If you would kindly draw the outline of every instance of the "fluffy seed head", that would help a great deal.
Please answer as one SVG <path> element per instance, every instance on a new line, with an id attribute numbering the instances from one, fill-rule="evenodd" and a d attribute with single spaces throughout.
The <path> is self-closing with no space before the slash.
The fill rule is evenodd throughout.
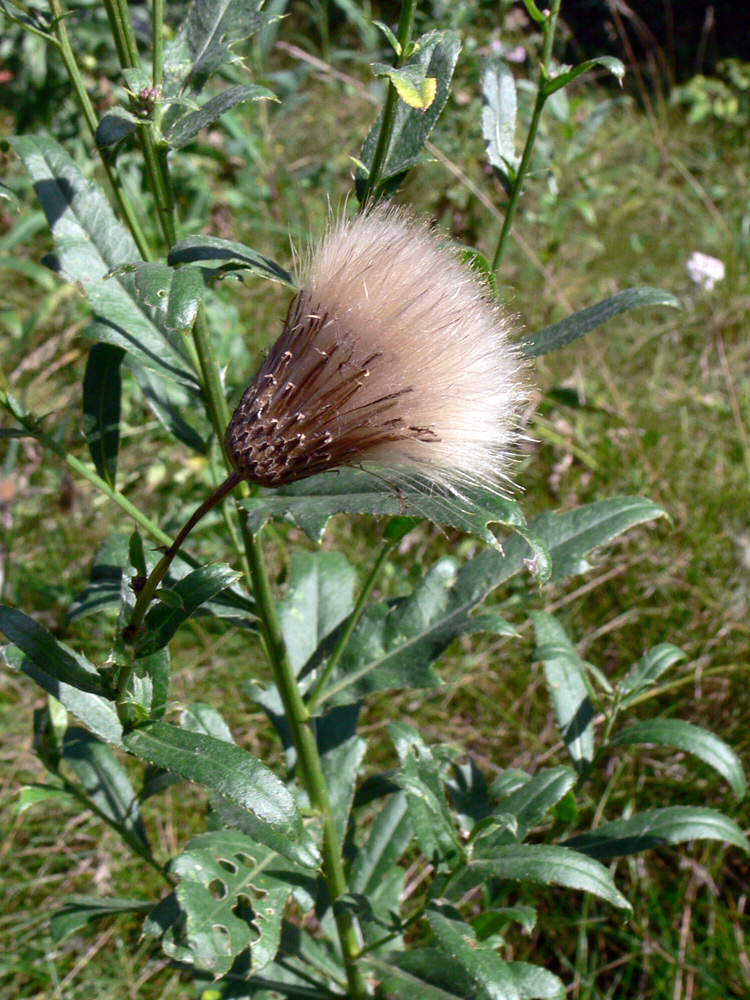
<path id="1" fill-rule="evenodd" d="M 522 363 L 507 339 L 508 322 L 476 278 L 430 230 L 399 209 L 377 209 L 348 221 L 337 221 L 300 267 L 299 291 L 291 303 L 283 331 L 238 405 L 227 431 L 225 445 L 234 468 L 244 479 L 268 487 L 280 486 L 340 466 L 374 466 L 402 478 L 416 475 L 452 491 L 476 482 L 499 489 L 507 482 L 518 407 L 527 395 L 521 376 Z"/>

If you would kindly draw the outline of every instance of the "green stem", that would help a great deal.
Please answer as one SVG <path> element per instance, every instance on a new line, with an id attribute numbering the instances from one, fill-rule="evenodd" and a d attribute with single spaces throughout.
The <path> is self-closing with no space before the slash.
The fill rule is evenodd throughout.
<path id="1" fill-rule="evenodd" d="M 323 819 L 323 870 L 332 903 L 348 891 L 339 842 L 318 748 L 315 739 L 310 714 L 302 698 L 294 669 L 288 656 L 261 548 L 243 520 L 242 528 L 250 564 L 254 595 L 259 611 L 261 631 L 266 652 L 280 693 L 298 757 L 301 778 L 310 798 L 310 804 Z M 361 1000 L 367 996 L 365 980 L 356 962 L 361 945 L 357 924 L 349 910 L 337 910 L 333 907 L 342 950 L 351 1000 Z"/>
<path id="2" fill-rule="evenodd" d="M 371 167 L 359 211 L 363 210 L 372 202 L 377 201 L 379 194 L 378 190 L 392 135 L 398 98 L 398 94 L 394 85 L 389 81 L 380 132 Z M 394 65 L 399 68 L 411 37 L 416 9 L 416 0 L 402 0 L 397 37 L 402 53 L 397 57 Z"/>
<path id="3" fill-rule="evenodd" d="M 545 88 L 549 75 L 553 44 L 561 4 L 561 0 L 552 0 L 551 9 L 545 20 L 544 29 L 544 38 L 540 71 L 540 79 L 531 120 L 521 161 L 513 184 L 503 225 L 492 265 L 493 272 L 499 268 L 515 216 L 522 189 L 528 170 L 543 109 L 547 99 Z"/>
<path id="4" fill-rule="evenodd" d="M 163 0 L 152 0 L 152 86 L 160 90 L 162 85 L 163 73 L 164 35 L 163 26 L 163 10 L 164 4 Z"/>
<path id="5" fill-rule="evenodd" d="M 69 77 L 73 85 L 77 100 L 96 146 L 97 117 L 88 94 L 67 33 L 66 16 L 61 0 L 50 0 L 50 9 L 55 20 L 55 32 L 59 49 Z M 154 258 L 128 195 L 117 172 L 108 160 L 106 152 L 97 147 L 102 165 L 120 211 L 126 222 L 144 260 L 151 262 Z"/>
<path id="6" fill-rule="evenodd" d="M 307 708 L 310 715 L 314 715 L 325 699 L 325 686 L 333 673 L 347 647 L 355 628 L 359 621 L 384 563 L 396 544 L 398 540 L 382 542 L 380 551 L 370 572 L 364 584 L 355 607 L 337 643 L 320 676 L 316 682 L 307 701 Z"/>

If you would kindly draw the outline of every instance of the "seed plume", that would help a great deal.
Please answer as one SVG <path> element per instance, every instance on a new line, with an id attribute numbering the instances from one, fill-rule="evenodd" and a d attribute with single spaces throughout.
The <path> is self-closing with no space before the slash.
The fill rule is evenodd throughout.
<path id="1" fill-rule="evenodd" d="M 407 479 L 416 475 L 452 491 L 475 482 L 502 489 L 507 483 L 518 407 L 526 397 L 519 357 L 508 341 L 508 320 L 490 298 L 487 290 L 428 227 L 401 210 L 379 208 L 350 220 L 336 222 L 300 266 L 299 292 L 292 301 L 282 333 L 238 405 L 226 433 L 225 447 L 238 476 L 265 487 L 278 487 L 339 466 L 373 467 Z"/>

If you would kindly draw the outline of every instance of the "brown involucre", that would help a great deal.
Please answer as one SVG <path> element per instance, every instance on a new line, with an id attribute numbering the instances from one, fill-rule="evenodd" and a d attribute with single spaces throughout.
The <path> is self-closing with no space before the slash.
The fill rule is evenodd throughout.
<path id="1" fill-rule="evenodd" d="M 225 447 L 235 470 L 242 478 L 266 487 L 278 487 L 339 466 L 375 467 L 403 477 L 419 476 L 453 491 L 473 482 L 500 488 L 507 484 L 517 411 L 526 396 L 519 357 L 508 342 L 508 322 L 479 281 L 429 229 L 401 210 L 380 208 L 349 221 L 337 221 L 300 267 L 299 291 L 291 303 L 284 329 L 240 402 L 227 429 Z"/>

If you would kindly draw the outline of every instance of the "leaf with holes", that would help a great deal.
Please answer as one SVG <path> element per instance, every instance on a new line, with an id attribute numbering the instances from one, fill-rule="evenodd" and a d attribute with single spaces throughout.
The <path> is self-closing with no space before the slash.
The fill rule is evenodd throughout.
<path id="1" fill-rule="evenodd" d="M 309 874 L 237 830 L 221 830 L 200 835 L 189 842 L 185 851 L 170 863 L 168 870 L 182 880 L 167 903 L 163 901 L 150 915 L 144 926 L 144 934 L 161 937 L 163 949 L 171 957 L 219 976 L 228 972 L 237 955 L 250 948 L 251 973 L 259 972 L 272 961 L 278 949 L 284 908 L 296 877 Z"/>

